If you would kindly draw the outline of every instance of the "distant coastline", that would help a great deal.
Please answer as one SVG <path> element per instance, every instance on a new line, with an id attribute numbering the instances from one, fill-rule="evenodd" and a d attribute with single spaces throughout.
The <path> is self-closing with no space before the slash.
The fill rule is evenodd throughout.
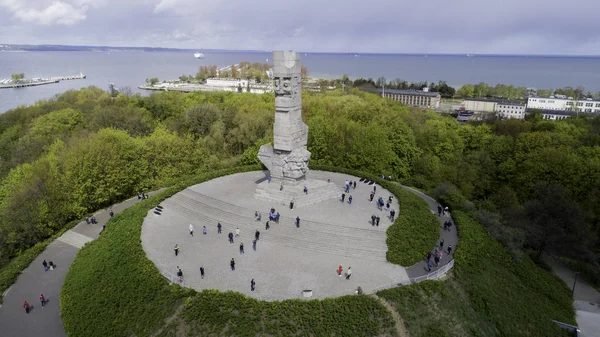
<path id="1" fill-rule="evenodd" d="M 192 52 L 197 51 L 217 53 L 221 52 L 232 53 L 271 53 L 273 50 L 242 50 L 220 49 L 207 49 L 201 48 L 197 49 L 177 48 L 151 47 L 130 47 L 108 46 L 62 45 L 52 45 L 6 44 L 0 44 L 0 52 L 40 52 L 57 51 L 64 52 L 68 51 L 85 52 L 129 51 L 130 52 L 136 51 L 141 52 Z M 497 57 L 501 58 L 508 57 L 524 57 L 547 58 L 600 58 L 600 55 L 558 55 L 530 54 L 496 54 L 460 53 L 438 53 L 424 52 L 384 53 L 362 52 L 336 52 L 314 51 L 297 51 L 302 54 L 313 54 L 348 55 L 353 57 L 356 55 L 376 55 L 434 57 L 438 56 L 449 57 L 461 57 L 484 58 Z"/>

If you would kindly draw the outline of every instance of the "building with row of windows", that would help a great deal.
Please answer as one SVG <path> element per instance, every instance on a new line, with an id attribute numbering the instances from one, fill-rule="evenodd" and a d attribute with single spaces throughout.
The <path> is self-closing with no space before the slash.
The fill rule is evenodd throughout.
<path id="1" fill-rule="evenodd" d="M 587 98 L 577 100 L 570 97 L 562 97 L 550 96 L 549 98 L 541 97 L 532 97 L 528 98 L 527 105 L 529 109 L 551 110 L 570 111 L 589 113 L 600 113 L 600 100 L 595 100 Z"/>
<path id="2" fill-rule="evenodd" d="M 526 107 L 524 103 L 520 101 L 498 99 L 478 98 L 468 98 L 463 101 L 462 106 L 467 110 L 482 113 L 496 113 L 499 117 L 510 118 L 524 118 Z"/>
<path id="3" fill-rule="evenodd" d="M 439 108 L 441 100 L 441 96 L 439 92 L 435 92 L 412 90 L 385 89 L 381 88 L 360 88 L 360 90 L 367 92 L 374 93 L 386 98 L 392 99 L 406 105 L 430 108 Z"/>

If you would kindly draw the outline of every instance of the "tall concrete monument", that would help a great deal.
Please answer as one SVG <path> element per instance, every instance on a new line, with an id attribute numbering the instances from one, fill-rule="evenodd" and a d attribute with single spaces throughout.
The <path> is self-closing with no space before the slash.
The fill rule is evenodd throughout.
<path id="1" fill-rule="evenodd" d="M 290 51 L 274 51 L 272 55 L 275 103 L 274 143 L 261 146 L 258 156 L 259 160 L 270 170 L 271 179 L 275 182 L 287 185 L 296 185 L 301 181 L 305 180 L 308 172 L 308 164 L 310 157 L 310 153 L 307 149 L 308 127 L 302 120 L 302 100 L 301 95 L 302 85 L 300 59 L 299 55 Z"/>
<path id="2" fill-rule="evenodd" d="M 341 190 L 332 182 L 325 180 L 311 179 L 307 177 L 308 171 L 308 164 L 311 154 L 307 149 L 308 127 L 302 120 L 302 85 L 300 59 L 299 55 L 290 51 L 273 51 L 273 72 L 275 104 L 274 143 L 261 146 L 257 157 L 267 167 L 271 178 L 257 183 L 254 198 L 276 204 L 300 207 L 339 197 Z"/>

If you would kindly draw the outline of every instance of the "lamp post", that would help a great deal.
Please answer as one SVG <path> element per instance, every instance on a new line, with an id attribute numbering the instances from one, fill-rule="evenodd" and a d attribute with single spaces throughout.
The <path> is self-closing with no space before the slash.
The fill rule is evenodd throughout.
<path id="1" fill-rule="evenodd" d="M 575 278 L 572 290 L 572 297 L 574 294 L 575 288 L 578 276 L 581 273 L 579 272 L 575 272 Z"/>

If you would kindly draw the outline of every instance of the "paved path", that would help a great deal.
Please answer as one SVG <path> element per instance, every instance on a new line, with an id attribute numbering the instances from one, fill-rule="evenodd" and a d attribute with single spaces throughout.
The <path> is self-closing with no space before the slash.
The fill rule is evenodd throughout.
<path id="1" fill-rule="evenodd" d="M 5 293 L 4 302 L 0 308 L 0 336 L 32 336 L 61 337 L 66 336 L 60 315 L 59 306 L 59 296 L 62 285 L 70 265 L 79 249 L 86 243 L 98 237 L 99 233 L 102 229 L 102 225 L 109 219 L 109 208 L 95 213 L 99 224 L 93 225 L 88 225 L 83 221 L 50 244 L 23 272 L 12 287 Z M 136 203 L 139 200 L 135 197 L 113 206 L 112 210 L 117 213 Z M 52 261 L 56 264 L 57 268 L 45 272 L 42 265 L 43 260 Z M 25 313 L 22 306 L 25 299 L 34 308 L 29 314 Z M 38 299 L 42 292 L 48 300 L 46 306 L 42 308 Z"/>
<path id="2" fill-rule="evenodd" d="M 458 240 L 457 226 L 453 223 L 449 230 L 444 230 L 443 223 L 450 219 L 450 214 L 445 214 L 447 215 L 439 217 L 440 227 L 440 239 L 435 248 L 439 248 L 440 241 L 444 239 L 443 252 L 443 256 L 441 261 L 438 266 L 439 267 L 432 268 L 432 272 L 440 268 L 449 263 L 452 259 L 452 257 L 447 255 L 447 248 L 450 244 L 452 247 L 452 255 L 457 248 Z M 410 278 L 427 275 L 427 263 L 424 258 L 422 261 L 406 269 L 407 272 Z M 438 202 L 429 196 L 415 189 L 401 185 L 400 186 L 417 195 L 426 201 L 432 213 L 437 216 L 437 210 Z"/>
<path id="3" fill-rule="evenodd" d="M 576 319 L 580 329 L 582 337 L 595 337 L 600 336 L 600 293 L 586 282 L 586 281 L 579 275 L 573 296 L 574 300 L 574 306 L 576 310 Z M 543 257 L 544 261 L 550 265 L 554 273 L 571 289 L 575 281 L 575 274 L 568 266 L 561 261 L 553 258 L 544 253 Z"/>

